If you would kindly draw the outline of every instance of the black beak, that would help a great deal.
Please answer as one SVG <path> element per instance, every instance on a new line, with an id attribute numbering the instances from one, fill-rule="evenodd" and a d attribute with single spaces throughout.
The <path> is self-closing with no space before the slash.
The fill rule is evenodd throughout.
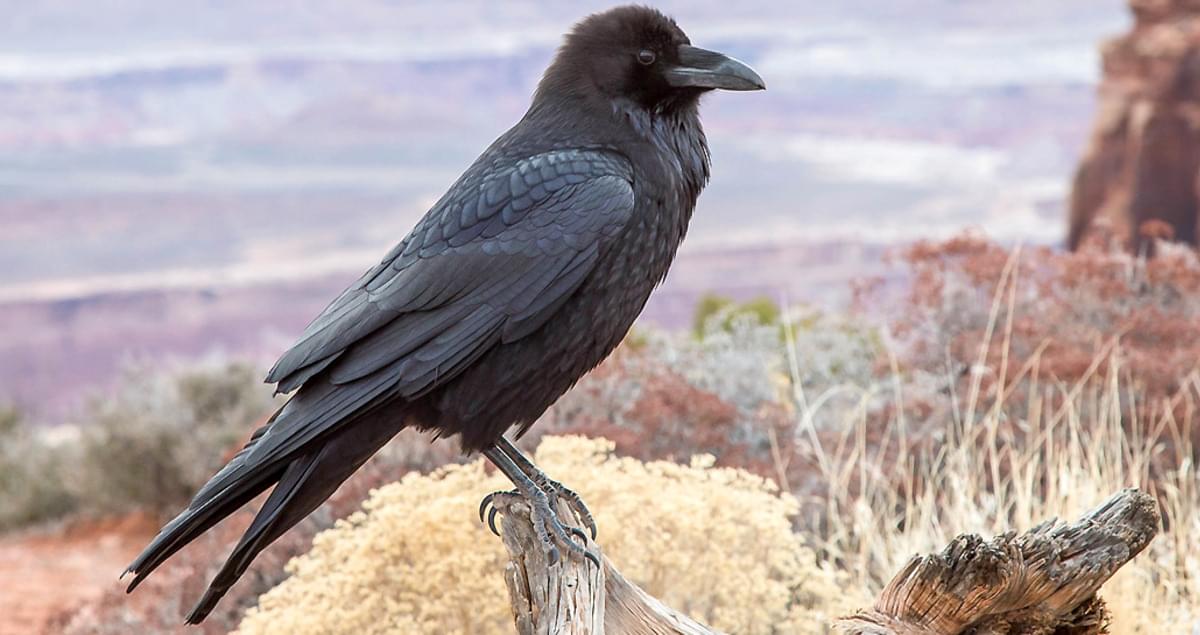
<path id="1" fill-rule="evenodd" d="M 665 75 L 669 84 L 675 87 L 690 87 L 744 91 L 765 89 L 765 83 L 755 71 L 743 63 L 721 53 L 687 45 L 681 45 L 678 50 L 679 54 L 679 63 L 666 71 Z"/>

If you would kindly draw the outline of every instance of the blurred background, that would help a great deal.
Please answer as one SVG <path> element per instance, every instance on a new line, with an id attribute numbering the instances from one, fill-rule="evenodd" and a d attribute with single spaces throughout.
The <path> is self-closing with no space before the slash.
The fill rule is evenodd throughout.
<path id="1" fill-rule="evenodd" d="M 46 421 L 64 422 L 90 387 L 103 386 L 124 357 L 193 357 L 214 351 L 266 360 L 280 351 L 328 300 L 388 251 L 486 145 L 519 118 L 565 27 L 604 3 L 171 2 L 121 1 L 99 8 L 73 3 L 12 3 L 0 25 L 0 304 L 0 393 Z M 883 247 L 912 239 L 945 237 L 974 226 L 998 241 L 1061 244 L 1070 179 L 1087 140 L 1100 74 L 1098 41 L 1129 26 L 1121 0 L 1089 0 L 1021 3 L 909 1 L 894 3 L 666 3 L 694 41 L 749 61 L 770 83 L 769 91 L 741 99 L 713 94 L 702 111 L 713 153 L 715 177 L 701 200 L 681 260 L 644 319 L 673 329 L 687 323 L 698 294 L 710 290 L 826 304 L 845 302 L 848 278 L 874 272 Z"/>
<path id="2" fill-rule="evenodd" d="M 549 415 L 544 430 L 606 436 L 638 459 L 686 459 L 694 451 L 768 477 L 810 507 L 790 522 L 821 562 L 855 573 L 853 584 L 867 598 L 914 549 L 935 547 L 942 532 L 899 540 L 855 567 L 845 558 L 857 549 L 830 538 L 833 489 L 880 511 L 877 527 L 894 527 L 895 499 L 870 498 L 866 473 L 849 483 L 835 465 L 866 460 L 829 452 L 846 430 L 862 431 L 885 483 L 897 450 L 939 447 L 982 420 L 994 425 L 991 436 L 1056 470 L 1060 460 L 1021 440 L 1040 426 L 1052 437 L 1065 420 L 1123 437 L 1132 425 L 1144 462 L 1096 477 L 1097 490 L 1152 481 L 1190 484 L 1192 402 L 1200 403 L 1196 366 L 1200 273 L 1192 249 L 1200 184 L 1200 5 L 1190 0 L 664 2 L 654 4 L 675 17 L 695 43 L 732 54 L 753 66 L 769 84 L 762 94 L 706 97 L 702 111 L 714 168 L 676 265 L 639 322 L 633 341 Z M 610 6 L 601 2 L 117 0 L 102 2 L 0 2 L 0 436 L 0 632 L 171 632 L 234 533 L 216 539 L 154 599 L 120 613 L 112 579 L 164 515 L 174 510 L 273 405 L 256 379 L 324 305 L 397 242 L 485 146 L 518 119 L 564 31 L 581 16 Z M 403 447 L 265 566 L 270 569 L 205 632 L 229 631 L 316 531 L 356 508 L 371 486 L 457 459 L 452 446 L 422 450 Z M 987 510 L 963 530 L 985 530 L 1068 510 L 1031 502 L 1024 518 L 1005 504 L 1010 464 L 975 484 Z M 1196 601 L 1194 580 L 1155 600 L 1167 611 Z M 1187 562 L 1183 548 L 1159 555 L 1154 576 Z M 1073 414 L 1048 421 L 1032 404 L 1042 397 Z M 1200 503 L 1175 520 L 1200 532 Z M 31 603 L 20 577 L 51 590 Z M 1024 501 L 1047 500 L 1048 492 L 1027 483 Z M 866 525 L 847 528 L 837 540 L 867 532 Z M 393 632 L 449 632 L 408 626 Z"/>

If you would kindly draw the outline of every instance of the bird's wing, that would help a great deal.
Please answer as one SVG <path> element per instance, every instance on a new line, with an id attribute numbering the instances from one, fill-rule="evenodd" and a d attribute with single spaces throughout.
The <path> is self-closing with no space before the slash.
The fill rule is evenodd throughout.
<path id="1" fill-rule="evenodd" d="M 266 380 L 279 383 L 280 391 L 293 390 L 321 371 L 327 380 L 300 391 L 272 427 L 287 429 L 286 447 L 297 447 L 367 404 L 389 395 L 412 399 L 446 382 L 497 343 L 517 340 L 533 332 L 565 302 L 591 272 L 609 240 L 624 228 L 634 209 L 631 166 L 626 158 L 608 151 L 572 149 L 543 153 L 499 167 L 474 166 L 387 257 L 349 288 L 309 325 L 297 344 L 284 354 Z M 255 453 L 277 451 L 266 449 L 261 441 Z"/>
<path id="2" fill-rule="evenodd" d="M 499 169 L 469 170 L 397 247 L 341 295 L 308 326 L 298 342 L 282 356 L 266 378 L 286 392 L 302 383 L 297 378 L 336 362 L 335 381 L 351 380 L 379 367 L 373 358 L 382 355 L 398 360 L 456 325 L 464 330 L 492 321 L 492 313 L 504 317 L 506 338 L 513 339 L 536 328 L 540 309 L 569 294 L 589 270 L 604 239 L 620 231 L 633 209 L 631 168 L 624 157 L 600 150 L 561 150 L 534 155 Z"/>

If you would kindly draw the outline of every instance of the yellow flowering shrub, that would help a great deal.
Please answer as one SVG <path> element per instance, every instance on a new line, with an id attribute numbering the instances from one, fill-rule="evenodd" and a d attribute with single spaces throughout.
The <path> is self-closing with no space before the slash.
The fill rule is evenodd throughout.
<path id="1" fill-rule="evenodd" d="M 741 634 L 823 633 L 830 618 L 865 600 L 845 593 L 835 574 L 819 567 L 790 524 L 798 505 L 790 496 L 778 494 L 773 484 L 745 471 L 714 467 L 711 457 L 698 457 L 689 465 L 613 457 L 611 442 L 574 437 L 545 437 L 535 458 L 547 473 L 568 483 L 582 495 L 596 515 L 602 549 L 624 575 L 666 603 L 718 628 Z M 506 634 L 514 632 L 502 575 L 506 559 L 502 544 L 474 519 L 478 502 L 486 492 L 507 487 L 506 480 L 479 462 L 448 466 L 427 475 L 411 474 L 372 493 L 362 510 L 315 537 L 312 550 L 288 563 L 290 578 L 261 597 L 257 608 L 249 611 L 237 631 L 242 635 L 355 633 L 360 634 Z"/>

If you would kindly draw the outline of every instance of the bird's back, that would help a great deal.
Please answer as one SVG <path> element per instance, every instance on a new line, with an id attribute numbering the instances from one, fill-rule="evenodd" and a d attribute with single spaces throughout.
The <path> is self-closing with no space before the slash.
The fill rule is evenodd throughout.
<path id="1" fill-rule="evenodd" d="M 599 260 L 579 287 L 540 329 L 517 341 L 496 345 L 459 376 L 421 402 L 423 419 L 416 424 L 449 435 L 460 434 L 464 448 L 478 449 L 486 446 L 512 426 L 524 430 L 581 377 L 600 362 L 620 343 L 646 304 L 652 290 L 663 280 L 686 232 L 698 196 L 709 175 L 708 147 L 694 108 L 667 118 L 652 118 L 634 109 L 613 109 L 606 118 L 590 117 L 592 125 L 583 131 L 559 123 L 579 120 L 561 116 L 565 109 L 559 107 L 543 118 L 534 110 L 479 159 L 484 164 L 493 161 L 488 152 L 506 156 L 584 148 L 616 154 L 628 162 L 632 177 L 633 205 L 631 216 L 615 235 L 600 238 Z M 531 137 L 538 140 L 535 145 L 526 145 Z"/>

